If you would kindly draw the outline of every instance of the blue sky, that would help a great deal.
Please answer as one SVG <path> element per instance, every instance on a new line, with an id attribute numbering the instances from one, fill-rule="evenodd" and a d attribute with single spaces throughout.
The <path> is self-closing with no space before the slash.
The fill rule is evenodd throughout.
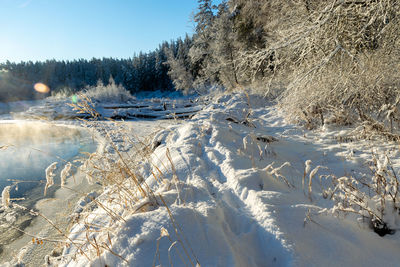
<path id="1" fill-rule="evenodd" d="M 128 58 L 141 51 L 147 52 L 156 48 L 164 40 L 170 40 L 193 32 L 193 24 L 190 20 L 191 14 L 197 7 L 197 0 L 0 0 L 0 62 L 9 61 L 33 61 L 51 59 L 71 59 L 100 57 Z"/>

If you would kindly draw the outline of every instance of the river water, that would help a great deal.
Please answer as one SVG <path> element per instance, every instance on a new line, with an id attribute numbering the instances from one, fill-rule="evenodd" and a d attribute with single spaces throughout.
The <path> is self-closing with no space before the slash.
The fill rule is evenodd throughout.
<path id="1" fill-rule="evenodd" d="M 70 168 L 73 175 L 80 164 L 79 160 L 87 157 L 87 153 L 95 152 L 97 144 L 92 136 L 85 128 L 34 121 L 0 121 L 0 192 L 7 186 L 11 186 L 11 199 L 19 199 L 12 201 L 30 209 L 38 209 L 37 204 L 41 202 L 49 203 L 55 199 L 55 193 L 59 188 L 60 181 L 59 174 L 67 162 L 72 162 L 77 167 Z M 22 239 L 23 233 L 16 228 L 22 230 L 31 227 L 34 218 L 28 212 L 16 209 L 8 210 L 0 206 L 0 263 L 16 256 L 9 254 L 17 247 L 9 245 L 20 240 L 22 244 L 28 238 Z M 57 162 L 55 185 L 48 190 L 46 196 L 43 195 L 46 180 L 45 170 L 52 162 Z M 49 205 L 45 210 L 53 209 L 55 205 Z M 67 207 L 56 207 L 60 211 Z"/>
<path id="2" fill-rule="evenodd" d="M 14 122 L 6 121 L 0 124 L 0 156 L 0 192 L 5 186 L 14 184 L 11 191 L 11 196 L 15 198 L 28 197 L 32 188 L 45 186 L 40 181 L 45 182 L 45 168 L 54 162 L 58 162 L 57 169 L 62 169 L 66 162 L 76 159 L 83 156 L 85 152 L 94 152 L 96 145 L 91 135 L 81 128 L 62 126 L 40 122 Z"/>

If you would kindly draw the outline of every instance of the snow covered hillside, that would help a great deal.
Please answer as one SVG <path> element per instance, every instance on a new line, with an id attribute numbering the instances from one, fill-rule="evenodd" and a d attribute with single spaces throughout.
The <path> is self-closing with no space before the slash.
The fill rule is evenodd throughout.
<path id="1" fill-rule="evenodd" d="M 384 197 L 379 199 L 371 193 L 373 188 L 366 186 L 378 176 L 387 177 L 390 167 L 395 171 L 399 168 L 398 149 L 395 143 L 376 140 L 372 142 L 352 139 L 352 129 L 335 129 L 332 125 L 314 133 L 286 123 L 277 108 L 258 97 L 237 94 L 218 97 L 191 119 L 180 124 L 171 126 L 160 132 L 151 140 L 151 150 L 146 162 L 142 162 L 131 170 L 141 185 L 135 184 L 137 189 L 130 202 L 117 202 L 118 195 L 116 187 L 126 189 L 132 185 L 128 181 L 108 186 L 103 194 L 96 198 L 91 208 L 82 212 L 80 221 L 72 227 L 68 243 L 61 256 L 47 257 L 50 264 L 73 266 L 119 266 L 239 266 L 396 266 L 400 260 L 400 244 L 397 231 L 400 219 L 396 204 L 398 183 L 396 189 L 389 188 L 392 184 L 387 181 L 387 192 L 397 192 L 393 197 L 394 206 Z M 376 234 L 385 227 L 390 228 L 389 234 L 382 236 Z M 347 180 L 353 189 L 348 192 L 343 185 Z M 351 200 L 344 200 L 349 193 L 353 193 Z M 353 203 L 361 203 L 357 209 Z M 121 160 L 119 164 L 127 164 Z"/>

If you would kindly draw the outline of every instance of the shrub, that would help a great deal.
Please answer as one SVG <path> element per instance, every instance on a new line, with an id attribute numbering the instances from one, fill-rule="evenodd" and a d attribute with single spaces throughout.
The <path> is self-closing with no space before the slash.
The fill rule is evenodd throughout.
<path id="1" fill-rule="evenodd" d="M 337 179 L 333 179 L 334 189 L 330 188 L 324 191 L 324 195 L 333 199 L 335 204 L 331 211 L 335 214 L 345 214 L 352 213 L 358 215 L 359 222 L 366 222 L 378 235 L 383 236 L 387 234 L 394 234 L 400 220 L 400 206 L 399 181 L 397 175 L 386 155 L 380 159 L 374 156 L 370 166 L 372 177 L 371 182 L 364 179 L 356 179 L 353 177 L 342 177 Z"/>
<path id="2" fill-rule="evenodd" d="M 91 99 L 94 103 L 95 101 L 104 102 L 124 102 L 134 98 L 133 97 L 122 85 L 119 85 L 115 84 L 114 80 L 112 79 L 111 78 L 108 85 L 104 85 L 100 80 L 97 85 L 92 87 L 88 87 L 82 92 L 86 97 Z"/>
<path id="3" fill-rule="evenodd" d="M 339 114 L 346 114 L 345 123 L 352 123 L 358 121 L 382 121 L 385 127 L 394 130 L 389 123 L 394 118 L 378 117 L 378 111 L 386 105 L 398 105 L 398 100 L 400 77 L 398 73 L 400 54 L 398 38 L 400 33 L 399 20 L 400 8 L 397 2 L 387 0 L 378 1 L 340 1 L 322 2 L 310 1 L 311 5 L 307 11 L 308 17 L 300 18 L 297 24 L 282 32 L 284 38 L 275 45 L 280 52 L 281 58 L 277 61 L 288 75 L 287 89 L 280 97 L 282 106 L 294 120 L 307 122 L 311 125 L 326 123 L 325 118 L 335 116 Z M 336 122 L 344 119 L 335 118 Z"/>

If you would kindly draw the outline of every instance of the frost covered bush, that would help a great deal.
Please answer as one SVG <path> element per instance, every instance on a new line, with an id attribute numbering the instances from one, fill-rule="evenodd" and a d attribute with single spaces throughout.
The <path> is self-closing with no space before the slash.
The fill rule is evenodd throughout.
<path id="1" fill-rule="evenodd" d="M 311 127 L 331 122 L 342 124 L 367 121 L 373 123 L 378 121 L 383 123 L 384 131 L 394 131 L 393 119 L 397 117 L 394 112 L 392 117 L 380 116 L 379 111 L 386 106 L 398 106 L 397 96 L 399 92 L 400 76 L 398 72 L 400 55 L 398 36 L 400 32 L 399 22 L 400 6 L 395 1 L 385 0 L 378 1 L 309 1 L 303 15 L 291 20 L 297 23 L 280 32 L 283 38 L 276 43 L 276 55 L 280 55 L 279 63 L 284 72 L 288 72 L 287 89 L 280 97 L 282 106 L 289 113 L 291 118 L 298 121 L 304 121 Z"/>
<path id="2" fill-rule="evenodd" d="M 110 78 L 109 82 L 106 86 L 102 81 L 98 81 L 97 86 L 89 86 L 84 89 L 80 91 L 77 91 L 72 88 L 66 87 L 60 89 L 55 92 L 52 91 L 51 99 L 59 100 L 68 98 L 74 95 L 80 96 L 84 99 L 90 99 L 94 102 L 98 101 L 101 102 L 123 102 L 131 99 L 134 97 L 121 85 L 117 85 L 114 80 Z"/>
<path id="3" fill-rule="evenodd" d="M 381 129 L 376 128 L 375 131 L 383 131 L 392 132 L 399 129 L 398 121 L 400 117 L 397 111 L 399 102 L 398 100 L 400 80 L 400 76 L 398 72 L 394 71 L 400 67 L 398 59 L 395 61 L 387 55 L 382 55 L 382 51 L 368 56 L 360 55 L 359 59 L 363 66 L 357 66 L 350 62 L 342 62 L 339 60 L 333 60 L 323 69 L 318 70 L 313 75 L 294 85 L 281 96 L 281 105 L 288 113 L 292 119 L 299 121 L 305 121 L 308 125 L 313 126 L 332 123 L 340 125 L 347 125 L 359 122 L 367 122 L 370 124 L 383 123 Z M 337 66 L 342 66 L 339 70 Z"/>
<path id="4" fill-rule="evenodd" d="M 390 133 L 400 132 L 400 117 L 397 113 L 400 78 L 399 71 L 400 63 L 400 5 L 398 1 L 389 0 L 293 1 L 263 0 L 230 0 L 215 6 L 209 0 L 199 0 L 199 10 L 194 15 L 196 32 L 191 40 L 179 47 L 178 53 L 169 50 L 168 56 L 169 74 L 177 89 L 186 90 L 193 88 L 209 88 L 212 84 L 222 85 L 226 90 L 254 88 L 263 95 L 278 100 L 291 121 L 304 123 L 309 128 L 331 123 L 342 125 L 366 122 L 366 130 L 373 132 L 381 132 L 393 139 Z"/>
<path id="5" fill-rule="evenodd" d="M 200 83 L 204 85 L 211 83 L 221 84 L 226 88 L 263 88 L 263 94 L 278 99 L 291 120 L 304 123 L 310 128 L 327 123 L 336 123 L 342 125 L 368 121 L 370 125 L 379 122 L 384 124 L 382 129 L 370 129 L 387 132 L 399 130 L 398 122 L 400 118 L 395 111 L 388 117 L 379 111 L 389 106 L 398 110 L 397 94 L 399 95 L 400 76 L 398 70 L 400 66 L 399 36 L 400 32 L 400 4 L 394 0 L 326 1 L 231 0 L 214 10 L 218 14 L 213 16 L 213 9 L 209 1 L 201 1 L 199 12 L 195 15 L 197 27 L 189 53 L 190 64 L 183 62 L 179 65 L 179 56 L 175 62 L 178 66 L 170 64 L 171 70 L 181 75 L 171 75 L 174 82 L 195 80 L 193 84 Z M 184 74 L 197 74 L 188 78 Z M 190 88 L 181 82 L 183 89 Z"/>
<path id="6" fill-rule="evenodd" d="M 375 156 L 370 167 L 373 176 L 370 182 L 365 181 L 365 179 L 359 180 L 352 177 L 343 177 L 333 180 L 335 187 L 324 191 L 325 197 L 331 197 L 335 202 L 332 212 L 335 214 L 345 214 L 352 213 L 358 215 L 359 222 L 367 222 L 374 231 L 381 236 L 388 234 L 393 234 L 400 225 L 400 209 L 399 180 L 393 168 L 390 163 L 389 159 L 386 155 L 380 159 Z"/>
<path id="7" fill-rule="evenodd" d="M 133 98 L 133 96 L 121 85 L 119 85 L 115 84 L 114 80 L 110 78 L 109 85 L 104 85 L 100 80 L 96 86 L 86 88 L 82 93 L 85 96 L 93 101 L 108 102 L 106 101 L 113 102 L 123 102 Z"/>
<path id="8" fill-rule="evenodd" d="M 51 95 L 50 98 L 57 99 L 57 100 L 67 98 L 75 94 L 75 92 L 72 88 L 68 87 L 64 87 L 60 89 L 59 89 L 55 92 L 56 91 L 51 91 Z"/>

